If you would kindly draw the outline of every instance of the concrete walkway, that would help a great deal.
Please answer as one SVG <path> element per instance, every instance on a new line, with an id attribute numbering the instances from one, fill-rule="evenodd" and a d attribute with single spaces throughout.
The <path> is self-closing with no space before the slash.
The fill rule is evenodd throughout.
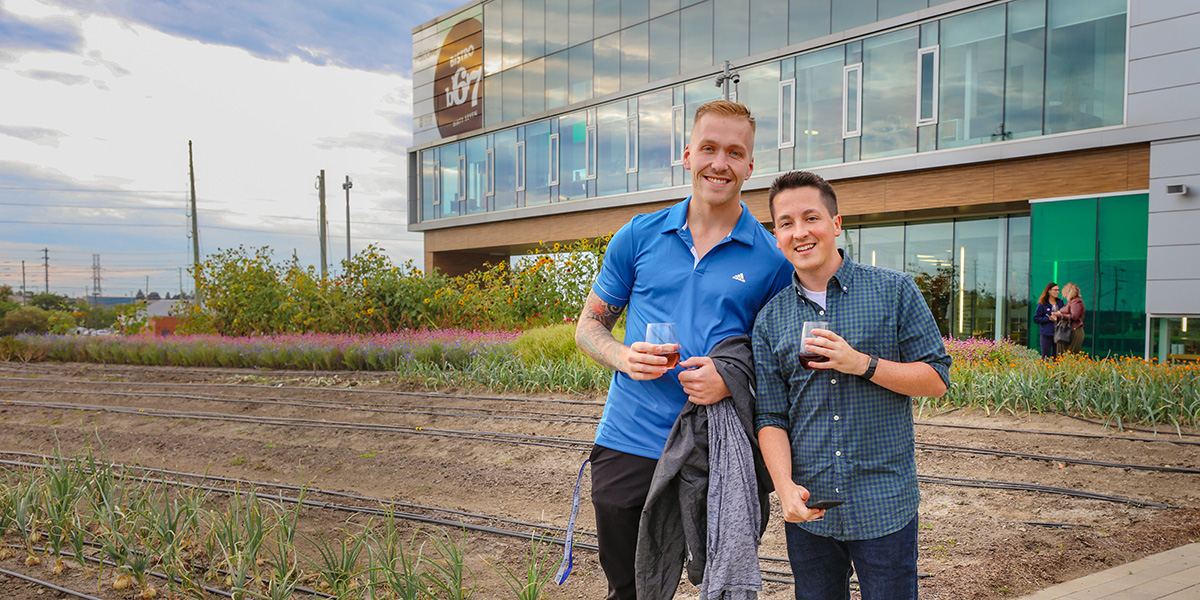
<path id="1" fill-rule="evenodd" d="M 1200 600 L 1200 543 L 1194 543 L 1130 563 L 1048 588 L 1024 597 L 1019 600 Z"/>

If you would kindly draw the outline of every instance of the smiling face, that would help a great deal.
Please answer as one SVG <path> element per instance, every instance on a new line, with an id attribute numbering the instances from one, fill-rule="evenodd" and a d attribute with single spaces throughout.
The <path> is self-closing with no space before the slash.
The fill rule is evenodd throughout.
<path id="1" fill-rule="evenodd" d="M 1054 286 L 1049 289 L 1048 294 L 1052 304 L 1059 299 L 1060 294 L 1060 290 L 1059 286 Z"/>
<path id="2" fill-rule="evenodd" d="M 692 172 L 693 186 L 693 199 L 714 206 L 720 206 L 732 201 L 740 200 L 740 194 L 743 183 L 753 170 L 752 152 L 754 137 L 753 127 L 747 118 L 711 113 L 705 115 L 693 126 L 690 142 L 684 151 L 684 167 Z"/>
<path id="3" fill-rule="evenodd" d="M 841 265 L 841 256 L 838 251 L 836 239 L 841 233 L 841 215 L 831 215 L 817 188 L 806 186 L 781 190 L 774 198 L 775 214 L 774 221 L 777 246 L 796 270 L 805 287 L 814 291 L 825 290 L 825 284 Z"/>

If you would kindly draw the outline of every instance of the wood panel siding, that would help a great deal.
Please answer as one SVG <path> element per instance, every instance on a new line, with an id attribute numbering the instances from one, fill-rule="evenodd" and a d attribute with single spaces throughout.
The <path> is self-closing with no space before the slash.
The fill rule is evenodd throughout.
<path id="1" fill-rule="evenodd" d="M 1138 144 L 1000 161 L 831 181 L 837 191 L 840 213 L 852 223 L 941 217 L 950 214 L 959 216 L 993 214 L 1028 208 L 1028 200 L 1148 189 L 1149 185 L 1149 144 Z M 523 253 L 541 242 L 552 243 L 599 237 L 613 233 L 637 214 L 653 212 L 678 202 L 674 200 L 634 206 L 625 206 L 429 230 L 424 233 L 426 265 L 455 272 L 511 255 Z M 745 192 L 742 197 L 753 215 L 766 224 L 770 219 L 766 189 Z"/>

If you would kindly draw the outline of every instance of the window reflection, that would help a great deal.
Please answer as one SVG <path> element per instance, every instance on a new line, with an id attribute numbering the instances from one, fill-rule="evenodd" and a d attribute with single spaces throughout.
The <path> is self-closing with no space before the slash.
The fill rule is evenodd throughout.
<path id="1" fill-rule="evenodd" d="M 1048 8 L 1045 127 L 1046 133 L 1055 133 L 1120 124 L 1123 120 L 1125 39 L 1125 0 L 1050 0 Z"/>
<path id="2" fill-rule="evenodd" d="M 996 6 L 942 20 L 939 113 L 939 148 L 948 148 L 1007 139 L 1003 121 L 1005 15 L 1005 6 Z"/>
<path id="3" fill-rule="evenodd" d="M 840 162 L 842 157 L 841 90 L 844 52 L 842 48 L 832 48 L 803 55 L 796 59 L 797 134 L 795 153 L 797 167 L 804 168 Z"/>
<path id="4" fill-rule="evenodd" d="M 956 289 L 956 273 L 952 248 L 953 238 L 953 224 L 948 222 L 938 223 L 915 223 L 906 225 L 904 255 L 905 271 L 911 274 L 930 308 L 943 336 L 949 335 L 952 312 L 952 297 Z"/>
<path id="5" fill-rule="evenodd" d="M 486 190 L 486 184 L 487 136 L 481 136 L 465 142 L 466 152 L 466 191 L 465 214 L 475 214 L 486 210 L 485 194 Z"/>
<path id="6" fill-rule="evenodd" d="M 587 197 L 587 119 L 585 111 L 581 111 L 559 117 L 560 147 L 559 200 L 573 200 Z"/>
<path id="7" fill-rule="evenodd" d="M 648 48 L 648 26 L 645 22 L 641 24 L 624 30 L 620 34 L 620 89 L 628 89 L 645 84 L 648 80 L 649 59 Z"/>
<path id="8" fill-rule="evenodd" d="M 914 27 L 863 40 L 863 69 L 861 159 L 866 160 L 915 152 L 916 140 L 916 85 L 918 28 Z"/>
<path id="9" fill-rule="evenodd" d="M 526 169 L 525 206 L 531 206 L 550 203 L 550 144 L 549 139 L 551 130 L 549 121 L 542 121 L 525 126 Z"/>
<path id="10" fill-rule="evenodd" d="M 668 187 L 672 184 L 671 154 L 672 132 L 672 90 L 667 89 L 640 97 L 638 101 L 639 152 L 638 163 L 638 190 L 645 190 Z"/>
<path id="11" fill-rule="evenodd" d="M 622 101 L 600 107 L 597 112 L 598 121 L 597 134 L 597 194 L 602 195 L 627 192 L 626 159 L 626 140 L 627 114 L 626 103 Z"/>
<path id="12" fill-rule="evenodd" d="M 619 32 L 597 39 L 594 45 L 594 56 L 593 95 L 602 96 L 615 93 L 620 89 L 620 73 L 621 59 L 620 36 Z"/>
<path id="13" fill-rule="evenodd" d="M 753 150 L 754 162 L 754 171 L 759 174 L 777 172 L 779 168 L 778 133 L 779 63 L 773 62 L 763 66 L 741 70 L 741 81 L 738 85 L 739 97 L 750 110 L 756 121 L 755 141 Z"/>
<path id="14" fill-rule="evenodd" d="M 1042 115 L 1045 53 L 1045 0 L 1016 0 L 1007 5 L 1008 13 L 1007 61 L 1005 95 L 1005 134 L 1009 140 L 1042 135 Z"/>
<path id="15" fill-rule="evenodd" d="M 954 228 L 955 264 L 957 287 L 952 301 L 954 318 L 951 331 L 954 337 L 981 337 L 993 340 L 997 323 L 1003 323 L 1004 303 L 997 300 L 1004 294 L 1006 275 L 1004 268 L 1007 237 L 1004 230 L 1005 221 L 998 219 L 979 220 L 957 221 Z"/>
<path id="16" fill-rule="evenodd" d="M 681 42 L 680 59 L 681 72 L 687 72 L 709 67 L 714 64 L 713 49 L 713 0 L 705 1 L 688 7 L 680 11 L 680 38 Z"/>
<path id="17" fill-rule="evenodd" d="M 901 271 L 904 271 L 904 227 L 900 225 L 862 227 L 859 231 L 859 263 Z"/>
<path id="18" fill-rule="evenodd" d="M 1037 342 L 1029 337 L 1030 309 L 1031 301 L 1037 299 L 1030 296 L 1030 216 L 1016 216 L 1008 218 L 1007 269 L 1007 328 L 1005 332 L 1009 340 L 1020 344 Z"/>
<path id="19" fill-rule="evenodd" d="M 440 148 L 439 165 L 440 180 L 438 185 L 440 194 L 441 215 L 445 217 L 460 215 L 459 206 L 459 144 L 451 144 Z"/>
<path id="20" fill-rule="evenodd" d="M 517 129 L 509 129 L 494 134 L 494 170 L 493 177 L 495 193 L 493 210 L 503 210 L 515 208 L 517 196 L 516 190 L 517 142 Z"/>
<path id="21" fill-rule="evenodd" d="M 722 64 L 725 60 L 734 61 L 748 56 L 750 32 L 749 25 L 749 8 L 750 0 L 723 0 L 714 4 L 714 21 L 718 26 L 719 34 L 713 37 L 713 64 Z"/>

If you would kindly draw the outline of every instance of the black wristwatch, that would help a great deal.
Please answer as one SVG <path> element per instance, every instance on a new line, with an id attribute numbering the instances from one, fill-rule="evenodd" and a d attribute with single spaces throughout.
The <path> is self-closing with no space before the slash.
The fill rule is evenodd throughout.
<path id="1" fill-rule="evenodd" d="M 869 355 L 870 358 L 868 366 L 865 372 L 860 376 L 865 380 L 871 380 L 875 373 L 878 364 L 879 358 L 873 355 Z"/>

